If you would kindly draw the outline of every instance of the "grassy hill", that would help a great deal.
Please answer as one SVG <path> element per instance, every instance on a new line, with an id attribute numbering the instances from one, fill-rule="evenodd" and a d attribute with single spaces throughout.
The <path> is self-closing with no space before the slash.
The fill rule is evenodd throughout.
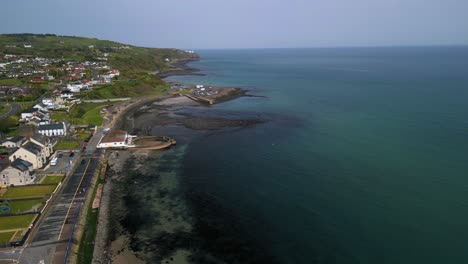
<path id="1" fill-rule="evenodd" d="M 112 41 L 81 37 L 69 36 L 59 36 L 51 34 L 4 34 L 0 36 L 0 63 L 5 54 L 9 54 L 38 57 L 59 58 L 66 60 L 75 60 L 79 61 L 90 60 L 97 60 L 107 54 L 108 62 L 111 66 L 120 70 L 124 76 L 131 76 L 143 72 L 153 72 L 159 70 L 166 70 L 171 68 L 171 64 L 180 60 L 189 60 L 198 58 L 197 54 L 192 54 L 176 49 L 170 49 L 148 48 L 133 46 Z M 24 47 L 24 45 L 31 45 L 31 48 Z M 170 63 L 164 60 L 169 59 Z"/>
<path id="2" fill-rule="evenodd" d="M 16 55 L 27 57 L 58 58 L 65 62 L 74 61 L 104 61 L 111 67 L 120 70 L 120 75 L 112 83 L 104 85 L 96 85 L 93 90 L 82 93 L 79 97 L 86 99 L 105 99 L 121 97 L 142 97 L 156 95 L 170 86 L 153 73 L 157 71 L 162 72 L 177 70 L 178 61 L 198 60 L 198 55 L 175 49 L 145 48 L 111 41 L 92 38 L 69 36 L 59 36 L 51 34 L 27 34 L 0 34 L 0 63 L 7 61 L 6 54 Z M 57 84 L 53 80 L 38 84 L 30 83 L 31 77 L 24 77 L 12 78 L 0 75 L 0 85 L 28 85 L 32 95 L 27 101 L 31 106 L 41 96 L 56 88 L 62 88 L 65 84 Z M 19 112 L 15 115 L 0 121 L 0 131 L 11 133 L 16 132 L 12 130 L 16 125 L 20 114 Z M 0 107 L 0 113 L 6 110 Z M 57 67 L 63 64 L 58 62 Z"/>

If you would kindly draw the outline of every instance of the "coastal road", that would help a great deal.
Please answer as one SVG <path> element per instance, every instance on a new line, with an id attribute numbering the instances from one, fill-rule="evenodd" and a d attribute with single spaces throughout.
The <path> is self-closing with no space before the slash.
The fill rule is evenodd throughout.
<path id="1" fill-rule="evenodd" d="M 69 247 L 69 243 L 75 222 L 79 216 L 80 209 L 86 198 L 88 187 L 95 172 L 98 166 L 101 150 L 96 148 L 98 142 L 100 138 L 102 130 L 99 129 L 89 143 L 87 152 L 75 160 L 75 166 L 72 171 L 65 180 L 62 186 L 49 205 L 32 231 L 24 247 L 0 252 L 0 264 L 4 261 L 10 261 L 15 260 L 21 263 L 64 263 L 66 253 Z"/>
<path id="2" fill-rule="evenodd" d="M 13 104 L 9 103 L 11 104 L 6 104 L 6 106 L 10 108 L 9 111 L 1 115 L 0 114 L 0 119 L 8 118 L 16 113 L 20 110 L 21 110 L 21 105 L 17 104 Z"/>

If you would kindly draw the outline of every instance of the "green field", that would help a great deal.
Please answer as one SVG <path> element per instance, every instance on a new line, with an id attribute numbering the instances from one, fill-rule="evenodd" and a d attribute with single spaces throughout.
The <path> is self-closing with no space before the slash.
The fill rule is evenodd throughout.
<path id="1" fill-rule="evenodd" d="M 57 150 L 75 150 L 80 148 L 81 143 L 79 140 L 75 140 L 71 139 L 69 140 L 61 139 L 58 144 L 54 147 Z"/>
<path id="2" fill-rule="evenodd" d="M 10 109 L 10 107 L 5 105 L 6 104 L 2 103 L 0 105 L 0 115 L 7 113 Z"/>
<path id="3" fill-rule="evenodd" d="M 17 231 L 12 231 L 14 232 L 6 232 L 0 233 L 0 243 L 8 243 L 16 232 Z"/>
<path id="4" fill-rule="evenodd" d="M 51 118 L 57 122 L 66 121 L 72 124 L 76 124 L 87 125 L 89 124 L 100 125 L 102 124 L 103 118 L 99 111 L 105 106 L 109 104 L 107 101 L 102 103 L 82 103 L 74 107 L 70 113 L 65 112 L 57 111 L 51 113 Z"/>
<path id="5" fill-rule="evenodd" d="M 91 133 L 77 133 L 76 135 L 82 140 L 87 139 L 90 135 L 91 137 Z"/>
<path id="6" fill-rule="evenodd" d="M 38 214 L 30 214 L 26 215 L 12 216 L 4 217 L 0 217 L 0 230 L 16 229 L 23 228 L 28 228 L 37 215 Z"/>
<path id="7" fill-rule="evenodd" d="M 39 210 L 43 207 L 42 206 L 44 199 L 33 199 L 31 200 L 16 200 L 8 202 L 8 204 L 4 202 L 1 207 L 10 207 L 10 211 L 5 212 L 5 214 L 8 213 L 19 213 L 28 211 L 33 209 L 34 206 L 36 206 L 36 209 Z"/>
<path id="8" fill-rule="evenodd" d="M 43 184 L 57 184 L 62 181 L 64 177 L 62 176 L 55 176 L 49 175 L 44 178 L 44 180 L 40 183 Z"/>
<path id="9" fill-rule="evenodd" d="M 5 79 L 0 79 L 0 85 L 14 86 L 15 85 L 20 85 L 23 83 L 17 78 L 9 78 Z"/>
<path id="10" fill-rule="evenodd" d="M 84 124 L 91 124 L 99 126 L 102 125 L 103 120 L 103 116 L 100 114 L 100 110 L 104 107 L 103 106 L 97 107 L 85 113 L 83 117 L 84 121 Z"/>
<path id="11" fill-rule="evenodd" d="M 18 198 L 35 197 L 44 196 L 50 194 L 55 190 L 56 186 L 54 185 L 30 185 L 32 186 L 16 187 L 9 187 L 8 189 L 1 198 L 7 198 L 11 199 L 14 198 Z"/>

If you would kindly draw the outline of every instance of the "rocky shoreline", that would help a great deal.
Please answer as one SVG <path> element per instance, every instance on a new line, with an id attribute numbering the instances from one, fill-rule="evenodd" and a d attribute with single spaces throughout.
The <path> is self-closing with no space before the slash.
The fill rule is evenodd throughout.
<path id="1" fill-rule="evenodd" d="M 186 60 L 180 60 L 173 63 L 171 65 L 174 69 L 157 72 L 156 71 L 155 75 L 162 79 L 170 76 L 185 75 L 196 75 L 203 76 L 206 74 L 201 73 L 199 69 L 193 68 L 187 65 L 187 64 L 191 62 L 197 61 L 200 59 L 197 57 L 192 59 Z"/>
<path id="2" fill-rule="evenodd" d="M 247 242 L 237 238 L 240 231 L 235 222 L 231 220 L 219 205 L 205 194 L 194 191 L 194 187 L 181 178 L 180 171 L 186 146 L 179 146 L 166 151 L 138 151 L 134 152 L 114 151 L 107 153 L 108 167 L 106 182 L 103 194 L 99 219 L 99 229 L 96 239 L 93 263 L 245 263 L 276 263 L 273 259 L 257 250 Z M 252 126 L 266 122 L 259 118 L 230 118 L 206 115 L 195 111 L 186 111 L 185 108 L 196 109 L 203 106 L 183 96 L 164 95 L 164 96 L 121 105 L 109 125 L 116 129 L 123 129 L 137 135 L 154 135 L 169 128 L 188 137 L 194 137 L 200 133 Z"/>

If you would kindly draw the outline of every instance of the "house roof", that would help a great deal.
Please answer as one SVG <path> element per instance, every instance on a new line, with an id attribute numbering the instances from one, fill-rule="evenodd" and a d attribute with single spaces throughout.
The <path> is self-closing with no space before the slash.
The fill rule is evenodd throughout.
<path id="1" fill-rule="evenodd" d="M 41 103 L 37 104 L 34 106 L 38 106 L 42 108 L 47 108 L 47 106 L 45 104 Z"/>
<path id="2" fill-rule="evenodd" d="M 28 171 L 29 169 L 33 164 L 27 161 L 20 158 L 19 158 L 15 160 L 9 165 L 19 170 L 24 171 Z"/>
<path id="3" fill-rule="evenodd" d="M 38 111 L 38 109 L 36 108 L 29 108 L 31 109 L 27 109 L 22 112 L 24 113 L 34 113 Z"/>
<path id="4" fill-rule="evenodd" d="M 126 131 L 118 130 L 111 130 L 113 131 L 109 131 L 101 140 L 101 143 L 118 142 L 123 142 L 125 141 L 127 136 L 127 132 Z"/>
<path id="5" fill-rule="evenodd" d="M 32 139 L 40 143 L 45 146 L 45 145 L 49 144 L 50 141 L 49 138 L 45 136 L 38 133 L 37 133 L 32 136 Z M 39 127 L 42 126 L 41 124 Z"/>
<path id="6" fill-rule="evenodd" d="M 64 123 L 55 123 L 53 124 L 39 125 L 38 128 L 39 131 L 50 130 L 54 130 L 65 129 L 65 127 Z"/>
<path id="7" fill-rule="evenodd" d="M 2 143 L 9 142 L 17 143 L 20 142 L 26 138 L 22 136 L 16 136 L 14 137 L 13 137 L 9 139 L 3 140 Z"/>
<path id="8" fill-rule="evenodd" d="M 42 147 L 36 144 L 31 141 L 28 141 L 26 144 L 22 145 L 22 148 L 36 155 L 40 155 L 42 151 Z"/>

